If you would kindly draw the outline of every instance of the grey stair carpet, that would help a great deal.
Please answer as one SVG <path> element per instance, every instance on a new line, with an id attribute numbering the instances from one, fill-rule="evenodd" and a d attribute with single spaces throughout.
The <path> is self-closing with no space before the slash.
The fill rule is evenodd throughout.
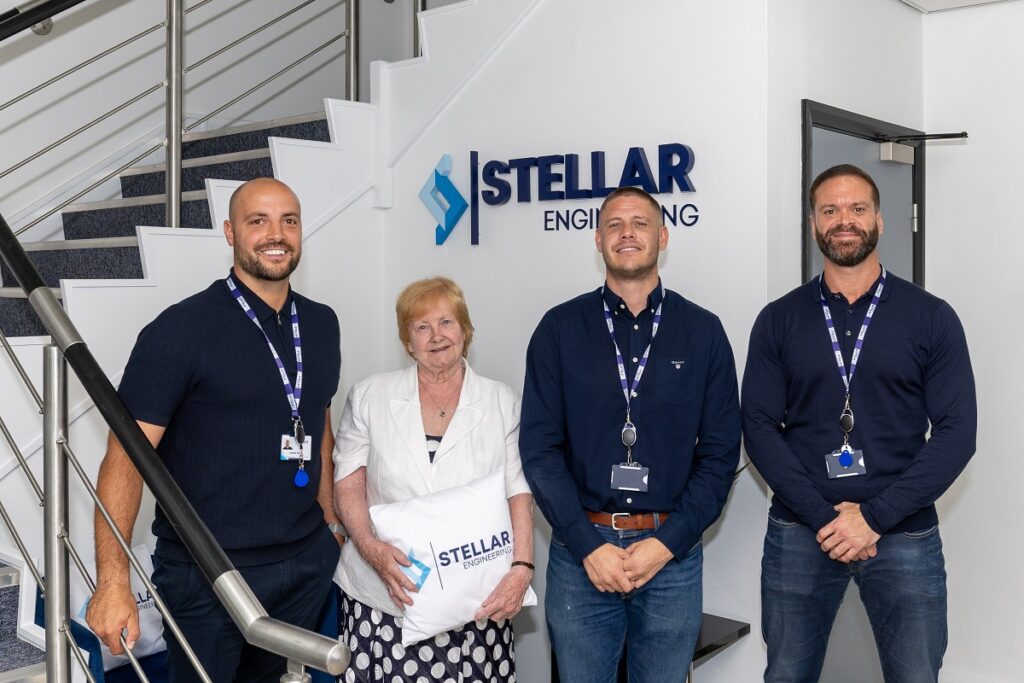
<path id="1" fill-rule="evenodd" d="M 283 137 L 325 142 L 329 142 L 329 133 L 326 118 L 321 118 L 312 121 L 290 124 L 214 137 L 208 137 L 184 142 L 182 148 L 183 158 L 188 159 L 263 148 L 269 147 L 268 137 Z"/>
<path id="2" fill-rule="evenodd" d="M 41 663 L 45 660 L 45 653 L 30 644 L 18 639 L 17 634 L 18 595 L 19 591 L 19 586 L 11 586 L 0 589 L 0 672 L 11 671 Z"/>
<path id="3" fill-rule="evenodd" d="M 66 213 L 62 214 L 65 238 L 70 240 L 109 237 L 136 236 L 136 226 L 163 226 L 166 222 L 165 216 L 166 210 L 163 203 L 107 208 Z M 181 211 L 181 223 L 183 227 L 205 229 L 211 229 L 211 223 L 207 200 L 198 201 L 183 201 Z M 115 275 L 107 275 L 103 277 L 118 277 Z"/>
<path id="4" fill-rule="evenodd" d="M 28 252 L 28 257 L 32 260 L 48 287 L 59 287 L 61 279 L 113 278 L 122 279 L 139 278 L 143 277 L 140 252 L 137 247 L 125 247 L 55 250 Z M 0 275 L 4 287 L 16 287 L 17 283 L 5 264 L 0 264 Z"/>
<path id="5" fill-rule="evenodd" d="M 281 137 L 326 142 L 330 140 L 326 118 L 322 115 L 302 115 L 282 120 L 268 127 L 249 126 L 225 130 L 223 135 L 198 134 L 186 137 L 183 147 L 183 158 L 197 160 L 182 170 L 183 191 L 205 190 L 205 178 L 244 180 L 273 174 L 269 156 L 229 161 L 214 159 L 204 164 L 201 158 L 268 148 L 268 137 Z M 166 224 L 164 202 L 154 197 L 155 203 L 135 203 L 130 199 L 165 193 L 163 171 L 146 168 L 147 172 L 126 175 L 121 178 L 123 196 L 129 198 L 129 206 L 109 206 L 110 202 L 82 210 L 66 211 L 62 216 L 65 240 L 136 236 L 136 226 L 162 226 Z M 118 279 L 142 277 L 141 260 L 137 248 L 113 247 L 104 249 L 61 250 L 30 252 L 30 258 L 36 263 L 48 286 L 58 286 L 61 278 L 87 278 Z M 45 335 L 46 331 L 25 298 L 0 296 L 0 330 L 8 337 Z M 206 229 L 212 228 L 206 198 L 182 202 L 181 222 L 184 227 Z M 0 270 L 1 285 L 12 286 L 14 282 L 5 268 Z"/>
<path id="6" fill-rule="evenodd" d="M 14 298 L 0 297 L 0 330 L 8 338 L 28 336 L 42 336 L 48 334 L 28 302 L 26 298 Z"/>
<path id="7" fill-rule="evenodd" d="M 210 178 L 228 180 L 248 180 L 253 178 L 274 176 L 270 156 L 257 158 L 182 168 L 182 191 L 205 190 L 205 179 Z M 122 196 L 133 197 L 165 193 L 165 171 L 121 176 Z"/>

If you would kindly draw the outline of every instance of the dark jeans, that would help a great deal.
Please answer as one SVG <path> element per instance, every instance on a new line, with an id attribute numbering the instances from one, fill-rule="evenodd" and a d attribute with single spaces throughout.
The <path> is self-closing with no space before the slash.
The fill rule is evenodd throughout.
<path id="1" fill-rule="evenodd" d="M 628 648 L 629 680 L 633 683 L 678 683 L 685 680 L 700 628 L 702 615 L 702 546 L 698 543 L 685 557 L 670 560 L 649 583 L 626 594 L 599 592 L 590 581 L 583 566 L 574 560 L 566 547 L 557 537 L 553 537 L 549 554 L 545 608 L 550 638 L 558 661 L 559 678 L 562 683 L 615 683 L 623 647 Z M 595 525 L 606 541 L 624 548 L 635 542 L 653 535 L 653 531 L 615 531 L 607 527 Z"/>
<path id="2" fill-rule="evenodd" d="M 815 540 L 816 532 L 803 524 L 783 522 L 769 517 L 762 567 L 762 629 L 769 653 L 765 681 L 772 683 L 816 683 L 820 676 L 832 626 L 851 577 L 857 584 L 873 631 L 886 683 L 935 683 L 947 643 L 946 577 L 940 537 L 936 526 L 920 532 L 885 534 L 877 545 L 877 557 L 845 564 L 830 559 Z"/>
<path id="3" fill-rule="evenodd" d="M 287 664 L 283 658 L 247 644 L 196 565 L 155 556 L 153 581 L 183 633 L 214 683 L 277 683 Z M 237 568 L 271 617 L 315 631 L 341 551 L 335 539 L 325 527 L 317 539 L 296 556 L 276 563 Z M 170 630 L 164 629 L 168 652 L 169 680 L 173 683 L 189 683 L 200 680 Z"/>

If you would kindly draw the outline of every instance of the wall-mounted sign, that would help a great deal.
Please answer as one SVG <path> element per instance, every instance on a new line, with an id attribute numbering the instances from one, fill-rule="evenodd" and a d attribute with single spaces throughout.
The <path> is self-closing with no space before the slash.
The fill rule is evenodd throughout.
<path id="1" fill-rule="evenodd" d="M 514 199 L 516 203 L 557 202 L 605 197 L 620 186 L 638 186 L 653 195 L 695 192 L 690 176 L 694 163 L 694 154 L 690 147 L 679 142 L 658 145 L 656 156 L 656 171 L 652 168 L 647 150 L 642 147 L 631 147 L 626 151 L 620 171 L 609 174 L 605 151 L 589 152 L 589 178 L 581 175 L 580 155 L 572 153 L 490 160 L 481 164 L 478 150 L 469 152 L 470 198 L 468 202 L 452 181 L 453 156 L 444 153 L 418 195 L 435 219 L 435 243 L 441 245 L 448 239 L 469 206 L 471 215 L 470 243 L 477 246 L 480 240 L 480 204 L 496 207 L 502 206 Z M 589 230 L 598 226 L 599 208 L 576 208 L 544 209 L 540 229 L 548 232 Z M 693 202 L 662 204 L 665 225 L 693 227 L 699 219 L 699 209 Z"/>

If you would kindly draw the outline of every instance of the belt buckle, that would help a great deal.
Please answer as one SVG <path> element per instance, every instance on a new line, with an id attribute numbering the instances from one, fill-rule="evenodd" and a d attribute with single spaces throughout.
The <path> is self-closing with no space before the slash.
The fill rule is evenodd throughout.
<path id="1" fill-rule="evenodd" d="M 627 518 L 631 516 L 631 513 L 618 513 L 611 513 L 611 528 L 616 531 L 629 530 L 627 529 L 621 529 L 616 526 L 616 519 L 619 517 L 625 517 Z"/>

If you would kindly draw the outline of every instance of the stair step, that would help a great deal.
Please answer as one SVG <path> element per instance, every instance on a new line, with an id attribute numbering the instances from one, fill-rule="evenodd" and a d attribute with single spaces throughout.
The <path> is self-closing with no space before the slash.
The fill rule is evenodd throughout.
<path id="1" fill-rule="evenodd" d="M 46 683 L 46 670 L 45 661 L 41 663 L 20 668 L 16 670 L 0 673 L 0 683 Z"/>
<path id="2" fill-rule="evenodd" d="M 136 237 L 51 241 L 22 244 L 29 258 L 34 264 L 47 286 L 58 287 L 61 279 L 127 279 L 143 277 L 141 258 Z M 0 264 L 0 284 L 6 287 L 13 287 L 17 285 L 13 276 L 4 264 Z"/>
<path id="3" fill-rule="evenodd" d="M 46 336 L 48 333 L 20 288 L 0 288 L 0 331 L 8 338 L 31 336 Z M 60 289 L 53 289 L 55 295 L 60 298 Z"/>
<path id="4" fill-rule="evenodd" d="M 21 640 L 17 636 L 18 604 L 20 587 L 16 586 L 0 587 L 0 672 L 13 672 L 28 667 L 33 666 L 45 661 L 45 653 L 32 645 Z"/>
<path id="5" fill-rule="evenodd" d="M 162 194 L 71 205 L 62 212 L 65 238 L 70 240 L 136 236 L 136 226 L 162 226 L 166 224 L 165 211 L 166 196 Z M 211 229 L 211 224 L 206 194 L 205 190 L 182 193 L 181 227 Z"/>
<path id="6" fill-rule="evenodd" d="M 212 178 L 227 180 L 248 180 L 259 177 L 273 177 L 273 168 L 268 148 L 185 160 L 182 165 L 181 186 L 183 191 L 195 191 L 205 189 L 205 179 Z M 123 197 L 132 197 L 164 193 L 166 176 L 164 163 L 130 169 L 120 176 Z"/>
<path id="7" fill-rule="evenodd" d="M 283 137 L 328 142 L 330 138 L 325 114 L 321 112 L 295 116 L 264 122 L 206 132 L 186 134 L 183 138 L 182 152 L 183 158 L 189 159 L 263 148 L 268 148 L 268 137 Z"/>

